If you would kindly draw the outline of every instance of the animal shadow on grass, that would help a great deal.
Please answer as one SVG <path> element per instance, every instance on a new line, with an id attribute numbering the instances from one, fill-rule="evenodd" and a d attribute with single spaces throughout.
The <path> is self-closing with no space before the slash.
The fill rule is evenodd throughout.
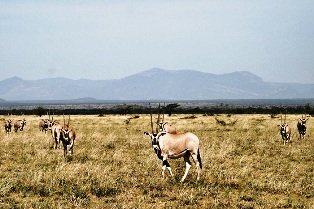
<path id="1" fill-rule="evenodd" d="M 72 162 L 74 159 L 72 155 L 67 155 L 65 158 L 65 162 Z"/>

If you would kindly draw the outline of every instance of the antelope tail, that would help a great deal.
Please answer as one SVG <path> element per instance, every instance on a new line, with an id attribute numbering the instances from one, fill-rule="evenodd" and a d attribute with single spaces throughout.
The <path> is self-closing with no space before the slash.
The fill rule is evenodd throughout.
<path id="1" fill-rule="evenodd" d="M 200 168 L 202 169 L 202 165 L 200 153 L 200 152 L 198 148 L 197 159 L 198 159 Z"/>

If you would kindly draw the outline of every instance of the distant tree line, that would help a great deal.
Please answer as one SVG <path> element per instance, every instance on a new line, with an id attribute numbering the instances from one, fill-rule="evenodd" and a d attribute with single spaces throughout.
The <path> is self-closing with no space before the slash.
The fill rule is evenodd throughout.
<path id="1" fill-rule="evenodd" d="M 35 115 L 42 116 L 48 113 L 56 115 L 99 115 L 118 114 L 122 115 L 129 114 L 147 114 L 154 113 L 152 114 L 163 113 L 168 115 L 175 114 L 203 114 L 207 115 L 222 114 L 276 114 L 284 113 L 289 114 L 309 114 L 314 116 L 314 106 L 309 104 L 302 105 L 288 106 L 278 106 L 274 105 L 270 106 L 265 105 L 251 106 L 225 105 L 223 104 L 215 106 L 193 107 L 183 107 L 176 103 L 174 103 L 159 107 L 157 106 L 151 107 L 136 105 L 130 105 L 126 104 L 122 105 L 117 105 L 110 108 L 98 108 L 82 109 L 78 108 L 56 109 L 47 109 L 43 107 L 39 106 L 32 109 L 20 109 L 0 110 L 0 115 Z"/>

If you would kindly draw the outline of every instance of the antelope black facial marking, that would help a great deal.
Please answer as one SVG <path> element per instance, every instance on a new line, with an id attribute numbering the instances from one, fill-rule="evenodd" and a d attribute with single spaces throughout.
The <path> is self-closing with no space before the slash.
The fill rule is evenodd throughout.
<path id="1" fill-rule="evenodd" d="M 163 166 L 170 167 L 170 165 L 168 161 L 167 160 L 163 160 Z"/>

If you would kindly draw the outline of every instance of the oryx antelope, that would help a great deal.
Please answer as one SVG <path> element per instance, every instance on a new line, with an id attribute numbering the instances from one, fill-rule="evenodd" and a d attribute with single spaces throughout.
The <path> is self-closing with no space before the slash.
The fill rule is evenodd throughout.
<path id="1" fill-rule="evenodd" d="M 168 159 L 168 158 L 173 159 L 183 157 L 185 162 L 186 166 L 185 172 L 181 180 L 182 183 L 187 176 L 191 166 L 190 157 L 191 156 L 196 165 L 197 169 L 197 180 L 199 180 L 202 167 L 202 165 L 199 148 L 199 143 L 200 143 L 199 139 L 196 135 L 192 133 L 176 134 L 164 132 L 154 133 L 152 118 L 152 114 L 150 114 L 151 121 L 151 125 L 152 133 L 144 132 L 144 134 L 150 137 L 154 151 L 159 159 L 162 160 L 162 176 L 165 177 L 165 170 L 168 169 L 172 177 L 173 175 Z M 158 118 L 159 121 L 159 115 Z"/>
<path id="2" fill-rule="evenodd" d="M 281 134 L 284 145 L 290 141 L 291 133 L 291 129 L 286 122 L 286 114 L 285 117 L 284 124 L 282 121 L 282 114 L 281 116 L 281 125 L 279 125 L 280 127 L 280 134 Z"/>
<path id="3" fill-rule="evenodd" d="M 54 143 L 53 148 L 56 149 L 57 149 L 60 142 L 61 133 L 62 127 L 62 125 L 57 122 L 53 121 L 54 122 L 50 123 L 51 127 L 50 127 L 52 135 L 52 138 Z"/>
<path id="4" fill-rule="evenodd" d="M 52 129 L 50 128 L 54 125 L 55 121 L 53 119 L 53 115 L 51 120 L 50 113 L 50 109 L 49 112 L 47 114 L 49 117 L 49 119 L 40 119 L 39 122 L 39 129 L 41 132 L 45 132 L 45 135 L 49 129 L 50 130 Z"/>
<path id="5" fill-rule="evenodd" d="M 17 132 L 18 130 L 23 131 L 24 126 L 26 126 L 26 122 L 25 118 L 23 119 L 22 119 L 14 121 L 13 128 L 14 126 L 14 131 Z"/>
<path id="6" fill-rule="evenodd" d="M 309 118 L 303 117 L 303 114 L 301 119 L 300 117 L 298 120 L 297 127 L 299 134 L 299 139 L 302 139 L 300 138 L 304 139 L 305 137 L 307 126 L 306 128 L 306 123 L 308 119 Z"/>
<path id="7" fill-rule="evenodd" d="M 57 131 L 57 135 L 59 136 L 58 140 L 62 142 L 64 151 L 64 158 L 66 158 L 67 153 L 68 149 L 67 149 L 69 145 L 69 150 L 71 155 L 73 154 L 74 142 L 76 137 L 76 133 L 74 128 L 70 126 L 70 115 L 69 117 L 68 122 L 69 123 L 65 124 L 65 120 L 64 118 L 64 123 L 62 127 L 58 126 L 56 130 L 54 131 Z"/>
<path id="8" fill-rule="evenodd" d="M 150 136 L 154 150 L 160 160 L 162 160 L 162 176 L 165 177 L 165 170 L 168 169 L 172 177 L 173 175 L 170 165 L 167 158 L 174 159 L 183 157 L 186 165 L 185 173 L 181 180 L 182 183 L 187 176 L 189 170 L 191 166 L 190 157 L 191 156 L 196 165 L 197 169 L 197 180 L 199 180 L 202 167 L 202 165 L 199 148 L 199 138 L 195 134 L 191 133 L 178 134 L 174 134 L 163 132 L 157 133 L 152 133 L 144 132 L 144 134 Z"/>
<path id="9" fill-rule="evenodd" d="M 70 125 L 66 125 L 62 127 L 61 132 L 61 136 L 60 140 L 62 141 L 64 149 L 64 157 L 66 157 L 67 153 L 67 146 L 69 146 L 69 150 L 71 155 L 73 154 L 74 142 L 76 137 L 76 133 L 73 127 L 68 126 Z"/>
<path id="10" fill-rule="evenodd" d="M 5 121 L 4 124 L 5 130 L 7 135 L 11 132 L 12 124 L 12 119 L 9 119 Z"/>
<path id="11" fill-rule="evenodd" d="M 40 119 L 39 122 L 39 129 L 40 131 L 45 133 L 46 134 L 49 128 L 50 122 L 48 119 Z"/>

